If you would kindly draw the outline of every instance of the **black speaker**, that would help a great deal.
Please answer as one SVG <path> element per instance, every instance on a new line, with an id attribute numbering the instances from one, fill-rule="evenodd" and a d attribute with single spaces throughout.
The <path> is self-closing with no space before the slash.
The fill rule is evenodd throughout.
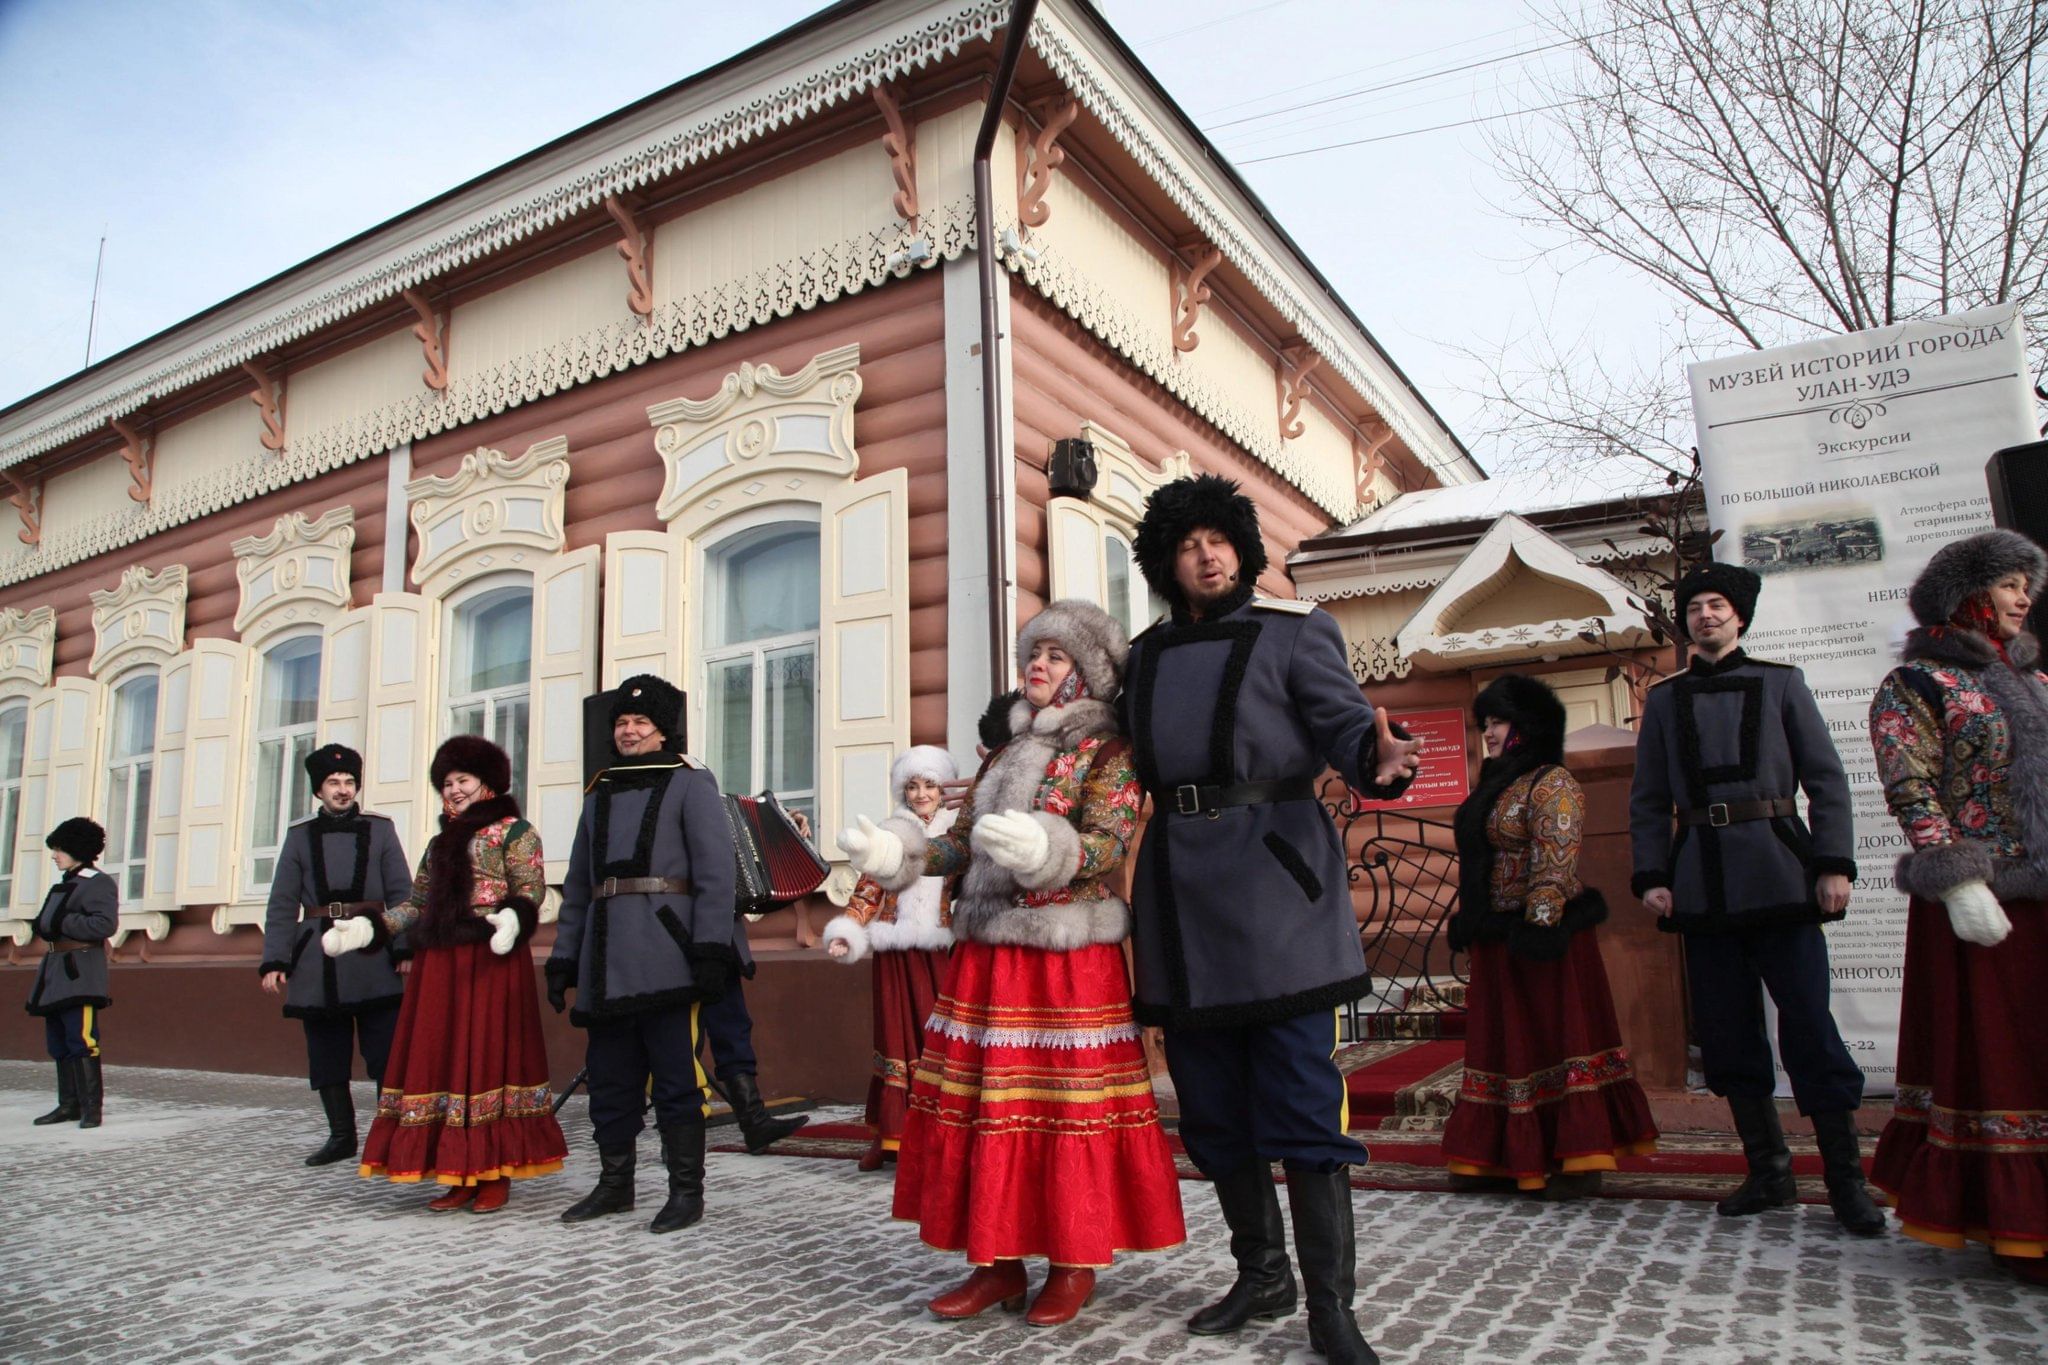
<path id="1" fill-rule="evenodd" d="M 2039 441 L 2002 449 L 1993 455 L 1986 470 L 1994 521 L 2000 527 L 2016 531 L 2048 548 L 2048 441 Z M 2028 621 L 2028 629 L 2038 638 L 2048 635 L 2048 585 L 2033 584 L 2036 600 Z"/>
<path id="2" fill-rule="evenodd" d="M 1067 496 L 1086 499 L 1098 481 L 1098 468 L 1092 443 L 1080 437 L 1056 441 L 1047 469 L 1050 496 Z"/>
<path id="3" fill-rule="evenodd" d="M 609 689 L 586 697 L 583 706 L 583 770 L 585 786 L 614 761 L 617 752 L 613 749 L 610 710 L 617 689 Z"/>

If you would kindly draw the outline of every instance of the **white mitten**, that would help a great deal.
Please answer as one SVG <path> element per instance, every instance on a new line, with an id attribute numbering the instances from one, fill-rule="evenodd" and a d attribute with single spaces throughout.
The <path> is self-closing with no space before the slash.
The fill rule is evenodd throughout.
<path id="1" fill-rule="evenodd" d="M 857 871 L 885 882 L 897 877 L 901 869 L 905 851 L 901 836 L 877 826 L 868 816 L 859 816 L 857 827 L 841 831 L 837 840 Z"/>
<path id="2" fill-rule="evenodd" d="M 1006 811 L 983 817 L 974 823 L 971 838 L 973 844 L 1001 866 L 1014 872 L 1029 872 L 1042 866 L 1047 856 L 1050 841 L 1045 831 L 1030 814 L 1020 811 Z"/>
<path id="3" fill-rule="evenodd" d="M 374 940 L 374 930 L 367 917 L 357 917 L 336 922 L 321 937 L 323 951 L 330 957 L 337 957 L 347 952 L 368 948 Z"/>
<path id="4" fill-rule="evenodd" d="M 508 907 L 486 914 L 483 918 L 495 928 L 489 942 L 490 949 L 494 954 L 502 956 L 510 953 L 516 943 L 520 929 L 519 918 L 515 910 Z"/>
<path id="5" fill-rule="evenodd" d="M 1969 881 L 1952 888 L 1941 898 L 1947 908 L 1954 933 L 1963 941 L 1983 946 L 1995 946 L 2011 932 L 2011 923 L 1989 887 L 1983 881 Z"/>

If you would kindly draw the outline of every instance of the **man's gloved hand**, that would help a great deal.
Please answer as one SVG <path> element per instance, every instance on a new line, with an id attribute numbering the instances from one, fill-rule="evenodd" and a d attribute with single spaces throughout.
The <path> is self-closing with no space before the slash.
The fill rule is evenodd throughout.
<path id="1" fill-rule="evenodd" d="M 884 881 L 894 879 L 900 872 L 904 855 L 904 847 L 901 838 L 893 832 L 880 827 L 865 815 L 859 817 L 857 827 L 841 831 L 839 838 L 840 845 L 857 871 Z"/>
<path id="2" fill-rule="evenodd" d="M 1044 864 L 1049 849 L 1049 839 L 1045 830 L 1030 814 L 1020 811 L 1005 811 L 982 817 L 974 823 L 970 841 L 1000 866 L 1014 872 L 1034 871 Z"/>
<path id="3" fill-rule="evenodd" d="M 1994 946 L 2007 937 L 2011 930 L 2010 920 L 1987 885 L 1981 881 L 1969 881 L 1950 889 L 1942 898 L 1948 911 L 1953 931 L 1963 941 L 1982 946 Z"/>
<path id="4" fill-rule="evenodd" d="M 368 947 L 373 943 L 375 936 L 374 928 L 367 917 L 358 917 L 335 922 L 321 937 L 322 950 L 330 957 L 337 957 L 347 952 L 360 950 Z"/>
<path id="5" fill-rule="evenodd" d="M 700 955 L 687 958 L 695 986 L 701 998 L 707 1003 L 714 1003 L 723 999 L 731 987 L 735 965 L 732 959 L 719 955 Z"/>
<path id="6" fill-rule="evenodd" d="M 574 988 L 577 976 L 576 964 L 550 960 L 545 969 L 547 985 L 546 999 L 557 1015 L 564 1012 L 567 1007 L 567 992 Z"/>

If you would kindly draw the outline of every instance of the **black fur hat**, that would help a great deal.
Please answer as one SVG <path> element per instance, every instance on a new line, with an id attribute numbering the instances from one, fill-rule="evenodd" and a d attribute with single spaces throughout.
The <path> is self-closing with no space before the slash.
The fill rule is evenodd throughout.
<path id="1" fill-rule="evenodd" d="M 44 841 L 47 848 L 65 853 L 77 863 L 86 864 L 94 862 L 104 851 L 106 844 L 105 830 L 97 823 L 86 817 L 72 817 L 61 822 L 49 831 Z"/>
<path id="2" fill-rule="evenodd" d="M 1240 560 L 1239 582 L 1242 587 L 1254 584 L 1269 564 L 1255 506 L 1234 481 L 1210 473 L 1169 482 L 1151 494 L 1137 531 L 1133 552 L 1147 581 L 1155 593 L 1168 602 L 1184 601 L 1173 572 L 1180 541 L 1195 528 L 1207 528 L 1221 532 L 1230 540 Z"/>
<path id="3" fill-rule="evenodd" d="M 1719 561 L 1710 561 L 1693 568 L 1680 579 L 1675 590 L 1675 615 L 1680 630 L 1684 630 L 1687 605 L 1692 598 L 1703 593 L 1717 593 L 1727 599 L 1741 620 L 1738 636 L 1746 633 L 1753 620 L 1755 606 L 1763 581 L 1757 573 L 1740 566 Z"/>
<path id="4" fill-rule="evenodd" d="M 436 752 L 430 770 L 432 784 L 438 790 L 451 772 L 470 773 L 497 796 L 510 796 L 511 774 L 510 759 L 503 749 L 487 739 L 472 735 L 457 735 L 445 741 Z"/>
<path id="5" fill-rule="evenodd" d="M 1491 681 L 1476 697 L 1471 711 L 1482 727 L 1490 718 L 1510 722 L 1530 756 L 1546 763 L 1562 763 L 1567 720 L 1565 706 L 1550 686 L 1528 675 L 1508 674 Z"/>
<path id="6" fill-rule="evenodd" d="M 363 759 L 357 751 L 341 744 L 329 744 L 316 749 L 305 758 L 304 765 L 313 793 L 317 796 L 324 781 L 330 774 L 341 773 L 351 776 L 360 787 L 363 774 Z"/>
<path id="7" fill-rule="evenodd" d="M 682 742 L 682 711 L 685 694 L 665 680 L 650 674 L 639 674 L 623 680 L 615 690 L 609 717 L 615 725 L 621 715 L 636 714 L 646 716 L 662 734 L 669 749 L 680 749 Z"/>
<path id="8" fill-rule="evenodd" d="M 1947 624 L 1966 599 L 2016 571 L 2026 574 L 2031 592 L 2038 594 L 2048 582 L 2048 555 L 2029 538 L 2012 530 L 1994 529 L 1947 544 L 1934 554 L 1910 589 L 1908 603 L 1917 622 L 1924 627 Z"/>

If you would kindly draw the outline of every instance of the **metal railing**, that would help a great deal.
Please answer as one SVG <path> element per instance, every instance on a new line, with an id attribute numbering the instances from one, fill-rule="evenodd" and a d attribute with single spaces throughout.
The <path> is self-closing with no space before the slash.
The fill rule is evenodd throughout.
<path id="1" fill-rule="evenodd" d="M 1360 914 L 1360 934 L 1366 962 L 1374 977 L 1375 993 L 1347 1008 L 1346 1031 L 1351 1039 L 1440 1037 L 1445 1016 L 1463 1013 L 1469 964 L 1464 954 L 1451 952 L 1446 929 L 1458 903 L 1458 858 L 1451 824 L 1392 811 L 1360 809 L 1357 796 L 1334 777 L 1324 789 L 1323 804 L 1333 818 L 1346 851 L 1352 898 Z"/>

